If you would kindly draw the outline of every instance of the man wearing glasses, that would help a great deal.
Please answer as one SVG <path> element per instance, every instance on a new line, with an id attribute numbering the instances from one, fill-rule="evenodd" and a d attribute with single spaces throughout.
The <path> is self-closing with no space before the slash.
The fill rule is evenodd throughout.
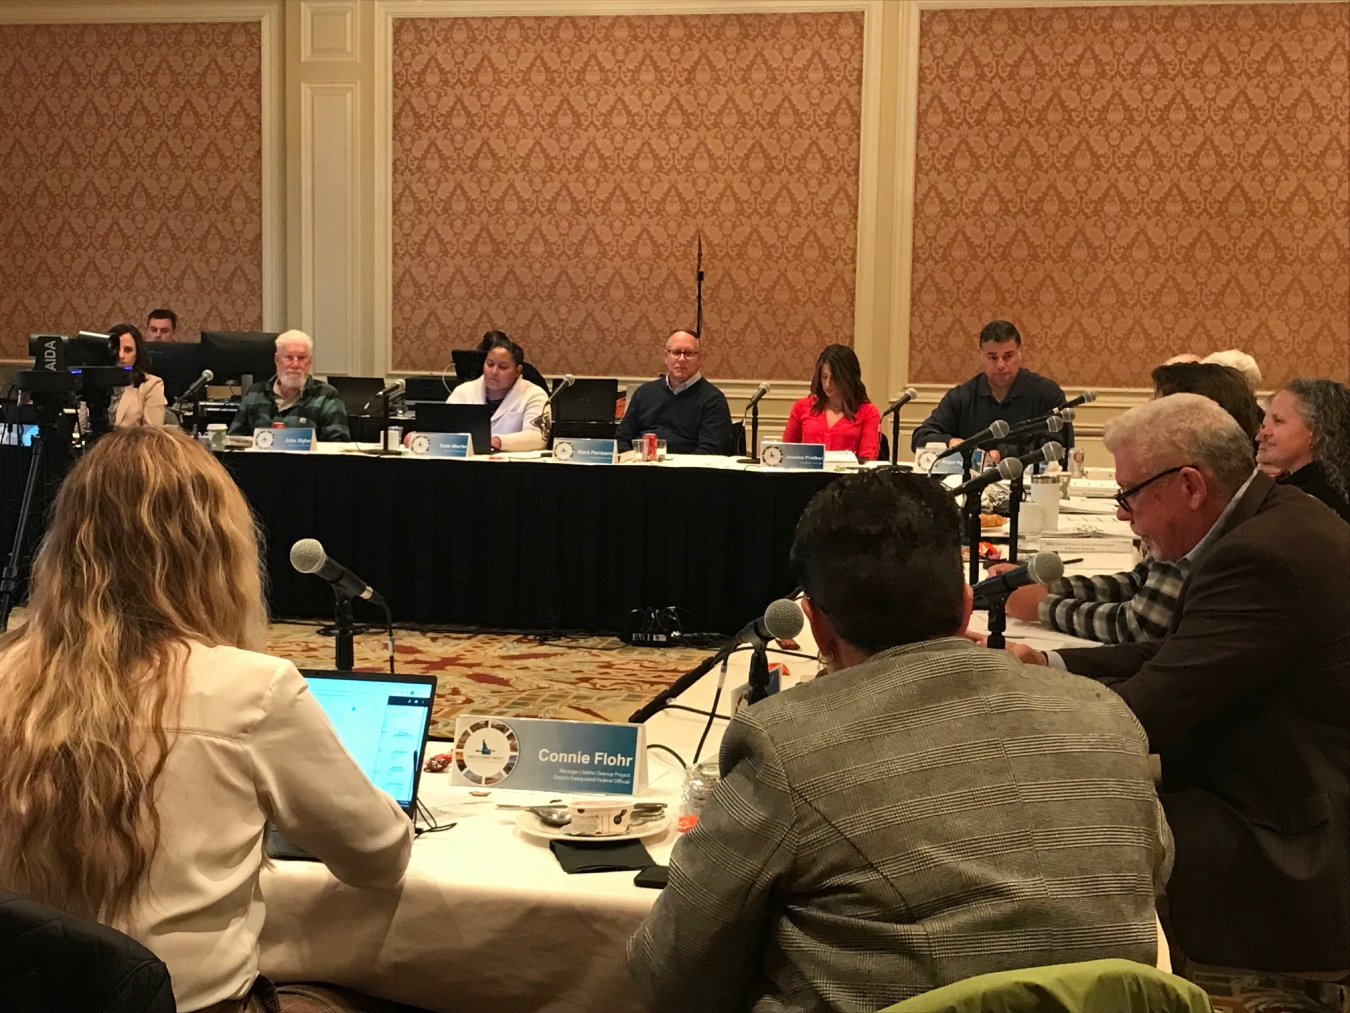
<path id="1" fill-rule="evenodd" d="M 670 334 L 665 346 L 666 374 L 639 387 L 629 399 L 626 412 L 617 429 L 616 437 L 620 451 L 630 450 L 634 440 L 647 433 L 654 433 L 658 439 L 666 441 L 668 453 L 723 455 L 730 452 L 731 422 L 728 404 L 725 395 L 701 375 L 702 354 L 699 338 L 684 329 Z"/>
<path id="2" fill-rule="evenodd" d="M 1226 411 L 1198 394 L 1175 394 L 1129 410 L 1107 427 L 1104 441 L 1116 460 L 1118 513 L 1162 560 L 1185 562 L 1191 570 L 1163 640 L 1044 653 L 1017 644 L 1012 650 L 1024 663 L 1056 665 L 1111 686 L 1135 712 L 1161 759 L 1161 796 L 1176 842 L 1176 864 L 1167 890 L 1171 939 L 1191 962 L 1299 974 L 1344 974 L 1350 967 L 1350 528 L 1320 502 L 1295 495 L 1255 469 L 1250 439 Z"/>

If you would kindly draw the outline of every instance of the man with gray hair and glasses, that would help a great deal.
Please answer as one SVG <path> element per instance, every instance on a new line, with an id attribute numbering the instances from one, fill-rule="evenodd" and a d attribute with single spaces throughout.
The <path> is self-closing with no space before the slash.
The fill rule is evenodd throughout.
<path id="1" fill-rule="evenodd" d="M 1350 528 L 1320 504 L 1255 470 L 1251 440 L 1225 410 L 1199 394 L 1174 394 L 1131 409 L 1107 426 L 1105 440 L 1116 461 L 1118 517 L 1148 542 L 1158 559 L 1186 562 L 1190 572 L 1163 640 L 1043 653 L 1018 644 L 1013 650 L 1023 662 L 1055 665 L 1110 686 L 1127 702 L 1162 758 L 1160 795 L 1175 838 L 1176 862 L 1167 890 L 1169 935 L 1187 959 L 1207 964 L 1336 979 L 1350 971 Z"/>

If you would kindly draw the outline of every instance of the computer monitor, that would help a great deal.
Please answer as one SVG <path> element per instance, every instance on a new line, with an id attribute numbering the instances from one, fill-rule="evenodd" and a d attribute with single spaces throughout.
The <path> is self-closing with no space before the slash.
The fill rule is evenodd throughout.
<path id="1" fill-rule="evenodd" d="M 420 401 L 434 401 L 445 402 L 450 392 L 462 381 L 457 377 L 443 377 L 439 375 L 420 375 L 405 378 L 405 400 L 409 402 Z"/>
<path id="2" fill-rule="evenodd" d="M 222 332 L 202 330 L 201 335 L 201 368 L 213 370 L 216 384 L 242 384 L 245 376 L 252 382 L 264 381 L 275 373 L 275 341 L 279 334 L 270 332 Z"/>
<path id="3" fill-rule="evenodd" d="M 365 408 L 385 386 L 384 378 L 377 377 L 328 376 L 326 382 L 335 388 L 343 400 L 348 416 L 366 414 Z M 375 409 L 382 409 L 382 405 L 375 405 Z"/>
<path id="4" fill-rule="evenodd" d="M 150 373 L 161 378 L 164 382 L 166 399 L 172 404 L 198 377 L 203 370 L 201 344 L 194 342 L 145 342 L 151 361 Z"/>
<path id="5" fill-rule="evenodd" d="M 573 384 L 557 394 L 552 405 L 552 418 L 554 422 L 614 422 L 618 393 L 618 379 L 583 378 L 575 380 Z M 557 380 L 555 384 L 555 391 L 562 381 Z"/>
<path id="6" fill-rule="evenodd" d="M 486 353 L 475 349 L 455 349 L 451 353 L 457 376 L 463 381 L 476 379 L 482 375 Z"/>
<path id="7" fill-rule="evenodd" d="M 415 415 L 414 422 L 407 428 L 413 431 L 443 433 L 468 433 L 471 437 L 474 455 L 488 455 L 492 453 L 491 442 L 491 418 L 494 410 L 488 405 L 472 404 L 450 404 L 439 402 L 421 402 L 411 405 Z"/>

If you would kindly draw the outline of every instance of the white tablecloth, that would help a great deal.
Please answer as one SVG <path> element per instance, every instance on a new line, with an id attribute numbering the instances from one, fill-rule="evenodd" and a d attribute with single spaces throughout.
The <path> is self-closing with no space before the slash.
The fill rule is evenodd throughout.
<path id="1" fill-rule="evenodd" d="M 656 891 L 633 886 L 634 872 L 565 875 L 545 843 L 514 828 L 515 813 L 497 811 L 496 802 L 546 801 L 547 795 L 496 790 L 484 800 L 449 785 L 447 774 L 422 776 L 421 798 L 455 828 L 417 839 L 407 877 L 399 892 L 360 891 L 340 885 L 319 863 L 279 861 L 262 876 L 268 911 L 262 941 L 262 971 L 277 981 L 322 980 L 446 1013 L 589 1013 L 597 1008 L 620 1013 L 642 1009 L 626 970 L 625 944 L 656 897 Z M 667 710 L 647 722 L 648 742 L 668 745 L 690 761 L 705 719 L 686 712 Z M 650 784 L 645 796 L 678 805 L 682 778 L 673 760 L 659 750 L 649 751 Z M 1041 649 L 1087 643 L 1011 619 L 1007 633 Z M 1100 572 L 1131 566 L 1129 554 L 1106 552 L 1070 568 L 1075 572 Z M 717 678 L 715 669 L 679 698 L 680 703 L 705 708 L 711 705 Z M 666 864 L 678 833 L 673 829 L 645 843 L 655 862 Z M 814 660 L 776 657 L 789 667 L 785 688 L 817 672 Z M 734 655 L 727 680 L 728 689 L 746 681 L 748 654 Z M 715 757 L 724 721 L 717 721 L 702 756 Z M 804 652 L 815 654 L 808 630 L 798 639 Z M 972 628 L 983 629 L 984 613 L 976 613 Z M 1160 966 L 1169 966 L 1160 933 Z M 718 710 L 728 710 L 726 693 Z"/>

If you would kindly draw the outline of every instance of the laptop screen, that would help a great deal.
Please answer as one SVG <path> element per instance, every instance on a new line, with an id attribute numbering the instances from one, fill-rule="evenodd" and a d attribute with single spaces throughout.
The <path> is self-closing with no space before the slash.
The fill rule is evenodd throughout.
<path id="1" fill-rule="evenodd" d="M 345 673 L 304 671 L 311 691 L 331 720 L 341 742 L 377 788 L 384 790 L 408 811 L 415 800 L 419 769 L 434 702 L 435 678 L 431 676 L 382 677 L 374 673 Z"/>

